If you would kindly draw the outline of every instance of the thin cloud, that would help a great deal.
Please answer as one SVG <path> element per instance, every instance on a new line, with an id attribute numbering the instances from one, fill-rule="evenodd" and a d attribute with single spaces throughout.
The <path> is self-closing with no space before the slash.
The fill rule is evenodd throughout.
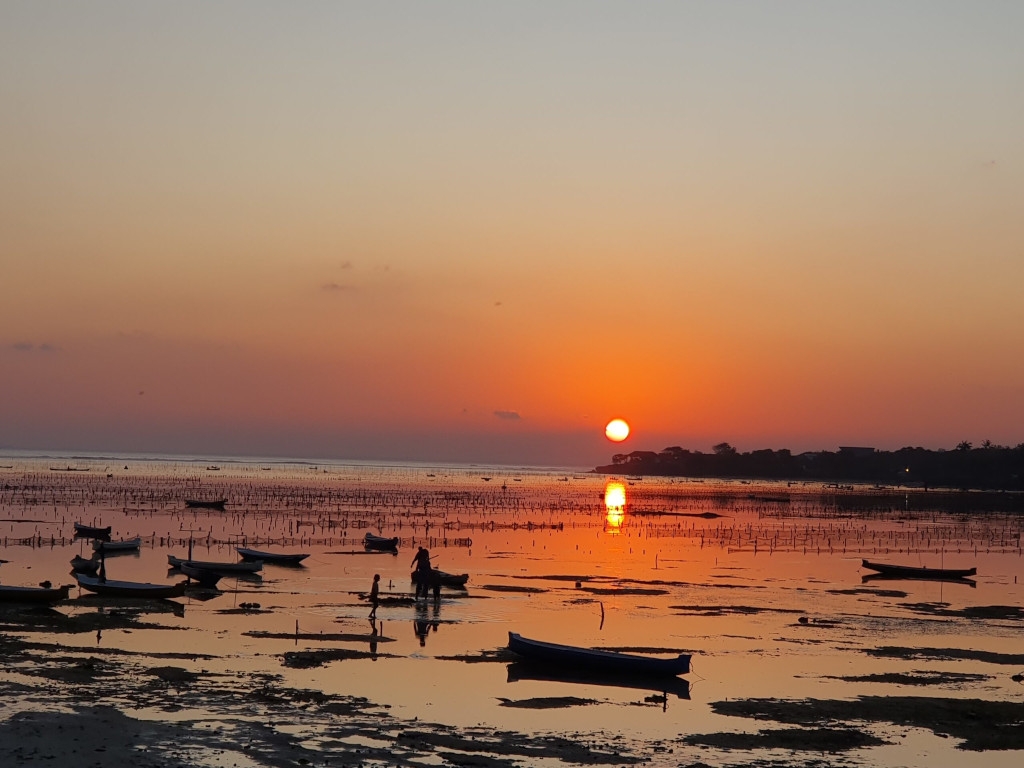
<path id="1" fill-rule="evenodd" d="M 497 410 L 492 413 L 498 418 L 504 420 L 517 421 L 522 419 L 519 413 L 515 411 L 501 410 Z"/>
<path id="2" fill-rule="evenodd" d="M 354 286 L 346 284 L 341 284 L 334 282 L 323 284 L 322 290 L 328 292 L 348 292 L 356 290 Z"/>
<path id="3" fill-rule="evenodd" d="M 37 345 L 32 342 L 24 341 L 12 343 L 9 347 L 17 352 L 28 353 L 36 352 L 45 353 L 52 353 L 58 351 L 58 347 L 49 343 L 44 343 Z"/>

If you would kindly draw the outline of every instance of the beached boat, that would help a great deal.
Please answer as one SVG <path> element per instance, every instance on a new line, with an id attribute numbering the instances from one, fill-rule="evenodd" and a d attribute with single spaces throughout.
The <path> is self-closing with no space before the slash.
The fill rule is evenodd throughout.
<path id="1" fill-rule="evenodd" d="M 16 602 L 21 603 L 50 603 L 67 599 L 70 587 L 66 585 L 58 587 L 28 586 L 12 586 L 0 585 L 0 603 Z"/>
<path id="2" fill-rule="evenodd" d="M 940 580 L 961 579 L 976 575 L 976 568 L 960 569 L 933 568 L 909 566 L 871 562 L 865 559 L 861 561 L 863 567 L 893 578 L 924 579 L 935 579 Z"/>
<path id="3" fill-rule="evenodd" d="M 219 572 L 193 566 L 188 562 L 182 562 L 178 568 L 182 573 L 199 584 L 200 586 L 212 588 L 216 586 L 222 575 Z"/>
<path id="4" fill-rule="evenodd" d="M 101 527 L 90 526 L 75 522 L 74 525 L 74 536 L 81 538 L 94 538 L 109 539 L 112 530 L 111 526 Z"/>
<path id="5" fill-rule="evenodd" d="M 366 549 L 382 551 L 397 552 L 399 541 L 399 537 L 388 538 L 380 536 L 367 532 L 364 537 L 364 545 Z"/>
<path id="6" fill-rule="evenodd" d="M 113 580 L 90 576 L 83 574 L 75 574 L 75 577 L 82 588 L 100 595 L 105 595 L 125 597 L 163 598 L 178 597 L 184 594 L 187 582 L 183 581 L 173 584 L 159 584 Z"/>
<path id="7" fill-rule="evenodd" d="M 76 554 L 70 561 L 72 571 L 77 573 L 94 574 L 97 572 L 100 566 L 100 560 L 93 558 L 86 559 Z"/>
<path id="8" fill-rule="evenodd" d="M 139 551 L 141 544 L 141 537 L 136 537 L 132 539 L 114 541 L 94 540 L 92 546 L 95 551 L 105 553 L 120 552 Z"/>
<path id="9" fill-rule="evenodd" d="M 236 547 L 238 554 L 242 557 L 244 561 L 261 561 L 268 564 L 287 565 L 298 565 L 309 556 L 309 553 L 287 553 L 267 552 L 240 547 Z"/>
<path id="10" fill-rule="evenodd" d="M 464 589 L 470 575 L 466 574 L 451 574 L 435 569 L 431 569 L 430 583 L 431 587 L 435 582 L 448 587 Z M 413 571 L 411 577 L 414 584 L 418 582 L 418 571 Z"/>
<path id="11" fill-rule="evenodd" d="M 223 574 L 240 573 L 254 573 L 262 570 L 263 564 L 262 560 L 230 562 L 200 561 L 168 555 L 168 562 L 171 567 L 180 569 L 181 564 L 186 563 L 195 568 L 213 571 Z"/>
<path id="12" fill-rule="evenodd" d="M 556 644 L 525 638 L 516 633 L 509 632 L 509 649 L 528 660 L 548 664 L 553 664 L 568 670 L 586 669 L 627 675 L 672 676 L 689 673 L 691 656 L 683 653 L 673 658 L 645 656 Z"/>
<path id="13" fill-rule="evenodd" d="M 186 499 L 185 501 L 186 507 L 193 508 L 203 508 L 221 511 L 224 511 L 228 499 L 208 500 Z"/>

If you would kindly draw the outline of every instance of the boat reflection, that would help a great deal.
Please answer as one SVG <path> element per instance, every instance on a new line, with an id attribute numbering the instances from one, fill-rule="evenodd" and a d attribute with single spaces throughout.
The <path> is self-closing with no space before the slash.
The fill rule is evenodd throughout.
<path id="1" fill-rule="evenodd" d="M 604 501 L 606 509 L 605 531 L 611 533 L 619 533 L 625 517 L 626 497 L 626 487 L 621 481 L 609 480 L 605 485 Z"/>
<path id="2" fill-rule="evenodd" d="M 646 691 L 667 696 L 671 694 L 680 699 L 690 700 L 690 682 L 683 677 L 654 677 L 638 675 L 625 675 L 607 672 L 569 670 L 553 665 L 541 664 L 529 661 L 514 661 L 507 666 L 508 683 L 524 680 L 544 681 L 626 688 Z"/>
<path id="3" fill-rule="evenodd" d="M 905 581 L 936 582 L 966 585 L 976 589 L 977 583 L 973 580 L 968 578 L 958 577 L 951 577 L 945 578 L 937 576 L 924 576 L 877 574 L 862 575 L 862 583 L 867 584 L 877 582 L 894 582 Z"/>

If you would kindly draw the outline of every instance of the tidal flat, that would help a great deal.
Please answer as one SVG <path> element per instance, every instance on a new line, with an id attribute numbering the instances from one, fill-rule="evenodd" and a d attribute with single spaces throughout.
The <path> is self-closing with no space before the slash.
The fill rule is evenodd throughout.
<path id="1" fill-rule="evenodd" d="M 168 565 L 168 555 L 234 562 L 237 546 L 310 554 L 299 568 L 265 564 L 259 575 L 222 577 L 217 590 L 191 590 L 169 601 L 99 597 L 77 587 L 53 605 L 0 604 L 0 751 L 16 765 L 261 766 L 328 765 L 572 766 L 576 765 L 729 766 L 754 765 L 951 766 L 980 751 L 986 766 L 1017 766 L 1024 755 L 1024 596 L 1020 515 L 970 505 L 971 494 L 928 493 L 897 488 L 834 488 L 817 484 L 638 478 L 522 468 L 430 466 L 317 465 L 276 462 L 90 459 L 51 467 L 53 460 L 15 458 L 0 471 L 0 585 L 75 584 L 68 561 L 92 554 L 91 540 L 74 538 L 73 523 L 112 527 L 111 539 L 142 538 L 140 551 L 105 557 L 108 578 L 170 584 L 185 578 Z M 509 631 L 552 642 L 658 655 L 692 653 L 691 673 L 668 681 L 592 680 L 568 670 L 537 670 L 506 649 Z M 416 599 L 409 564 L 420 545 L 429 548 L 435 568 L 469 576 L 467 586 Z M 977 568 L 976 578 L 950 581 L 873 580 L 862 559 L 934 568 Z M 398 554 L 365 550 L 366 532 L 399 538 Z M 381 576 L 381 601 L 372 624 L 366 599 L 375 573 Z M 226 500 L 224 510 L 186 507 L 185 500 Z"/>

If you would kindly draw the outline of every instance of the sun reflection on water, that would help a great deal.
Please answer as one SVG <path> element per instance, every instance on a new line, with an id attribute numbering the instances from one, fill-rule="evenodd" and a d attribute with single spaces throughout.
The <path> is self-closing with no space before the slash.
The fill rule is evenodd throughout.
<path id="1" fill-rule="evenodd" d="M 604 497 L 606 512 L 606 531 L 613 533 L 619 533 L 624 520 L 626 503 L 626 486 L 620 481 L 610 480 L 606 483 Z"/>

